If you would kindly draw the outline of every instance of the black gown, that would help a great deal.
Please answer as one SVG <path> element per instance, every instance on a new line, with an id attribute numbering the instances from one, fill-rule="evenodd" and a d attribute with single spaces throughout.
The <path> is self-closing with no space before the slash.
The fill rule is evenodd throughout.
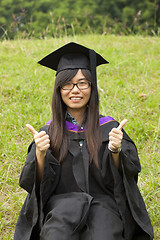
<path id="1" fill-rule="evenodd" d="M 22 209 L 17 224 L 15 234 L 15 240 L 23 239 L 60 240 L 144 240 L 153 239 L 153 230 L 142 198 L 137 185 L 138 172 L 140 172 L 140 165 L 135 145 L 125 132 L 122 143 L 122 150 L 120 154 L 120 170 L 116 168 L 113 162 L 112 156 L 108 149 L 108 135 L 111 129 L 119 124 L 110 117 L 100 117 L 100 123 L 103 142 L 99 154 L 99 170 L 93 162 L 89 165 L 89 156 L 86 144 L 84 129 L 79 130 L 78 126 L 70 122 L 66 121 L 66 125 L 70 135 L 70 144 L 66 158 L 61 165 L 58 162 L 53 155 L 51 149 L 47 150 L 44 171 L 40 191 L 36 192 L 36 170 L 35 143 L 30 144 L 27 160 L 21 174 L 20 180 L 20 184 L 29 193 Z M 48 126 L 46 125 L 41 129 L 47 132 Z M 21 238 L 24 230 L 23 237 Z"/>

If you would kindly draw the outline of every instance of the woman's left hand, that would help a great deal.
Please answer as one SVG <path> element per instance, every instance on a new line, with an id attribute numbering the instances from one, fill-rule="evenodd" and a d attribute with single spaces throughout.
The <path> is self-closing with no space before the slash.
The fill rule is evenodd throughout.
<path id="1" fill-rule="evenodd" d="M 108 144 L 109 149 L 113 152 L 119 152 L 117 151 L 121 148 L 121 144 L 123 136 L 122 128 L 123 128 L 127 121 L 127 119 L 124 119 L 117 128 L 113 128 L 109 134 L 109 146 Z"/>

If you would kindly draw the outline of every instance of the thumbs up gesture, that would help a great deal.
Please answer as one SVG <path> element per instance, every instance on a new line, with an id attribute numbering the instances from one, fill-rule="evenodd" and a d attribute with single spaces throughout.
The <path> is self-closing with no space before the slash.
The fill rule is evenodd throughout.
<path id="1" fill-rule="evenodd" d="M 110 151 L 114 153 L 118 153 L 120 151 L 122 139 L 123 138 L 123 134 L 122 129 L 127 122 L 127 119 L 124 119 L 117 128 L 114 128 L 110 131 L 109 136 L 109 142 L 108 147 Z"/>
<path id="2" fill-rule="evenodd" d="M 50 146 L 50 141 L 48 133 L 47 135 L 45 131 L 42 131 L 38 133 L 30 124 L 26 124 L 27 127 L 32 134 L 33 134 L 36 146 L 36 152 L 42 153 L 45 154 L 47 150 Z"/>

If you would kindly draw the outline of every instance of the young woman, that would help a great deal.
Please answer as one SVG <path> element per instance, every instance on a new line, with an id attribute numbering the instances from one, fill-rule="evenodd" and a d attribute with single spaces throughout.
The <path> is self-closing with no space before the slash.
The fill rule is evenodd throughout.
<path id="1" fill-rule="evenodd" d="M 127 120 L 123 120 L 120 124 L 111 117 L 104 117 L 99 114 L 99 104 L 96 77 L 96 66 L 107 63 L 107 61 L 94 51 L 76 43 L 69 43 L 45 57 L 38 63 L 57 71 L 53 96 L 52 101 L 52 118 L 38 133 L 29 123 L 27 126 L 34 136 L 34 140 L 29 147 L 27 159 L 20 177 L 20 186 L 29 192 L 21 211 L 16 227 L 14 240 L 34 240 L 38 239 L 45 240 L 145 240 L 153 239 L 153 230 L 146 210 L 145 205 L 137 185 L 138 174 L 140 171 L 140 164 L 136 148 L 133 142 L 122 128 L 125 124 Z"/>

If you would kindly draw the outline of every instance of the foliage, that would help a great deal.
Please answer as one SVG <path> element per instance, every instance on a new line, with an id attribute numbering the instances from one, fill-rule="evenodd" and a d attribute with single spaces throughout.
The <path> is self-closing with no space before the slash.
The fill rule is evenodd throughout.
<path id="1" fill-rule="evenodd" d="M 139 34 L 152 35 L 159 34 L 160 28 L 160 8 L 158 0 L 131 1 L 127 0 L 101 0 L 79 0 L 75 1 L 71 0 L 45 0 L 34 1 L 32 0 L 27 1 L 17 0 L 0 0 L 0 39 L 12 39 L 17 37 L 26 38 L 45 38 L 49 36 L 58 37 L 69 35 L 95 33 L 106 34 L 110 33 L 119 34 Z"/>
<path id="2" fill-rule="evenodd" d="M 155 235 L 155 239 L 160 239 L 160 224 L 159 220 L 160 212 L 160 162 L 159 158 L 160 154 L 160 96 L 159 92 L 160 62 L 159 58 L 160 52 L 160 39 L 157 37 L 125 36 L 103 35 L 93 35 L 79 36 L 75 35 L 74 37 L 68 37 L 56 39 L 40 40 L 26 40 L 2 41 L 0 48 L 0 87 L 0 100 L 1 104 L 0 113 L 0 163 L 0 239 L 5 240 L 9 240 L 13 239 L 13 234 L 16 222 L 22 205 L 26 196 L 26 192 L 18 186 L 18 181 L 22 167 L 26 158 L 28 145 L 32 140 L 32 136 L 27 130 L 25 126 L 29 122 L 37 130 L 49 120 L 51 115 L 51 109 L 50 105 L 54 80 L 54 72 L 37 64 L 40 59 L 57 48 L 70 41 L 74 41 L 94 49 L 105 57 L 111 63 L 106 65 L 98 67 L 97 71 L 101 105 L 100 104 L 101 113 L 105 115 L 109 115 L 120 121 L 127 117 L 128 123 L 125 127 L 126 131 L 136 144 L 138 149 L 142 167 L 138 183 L 154 227 Z"/>

